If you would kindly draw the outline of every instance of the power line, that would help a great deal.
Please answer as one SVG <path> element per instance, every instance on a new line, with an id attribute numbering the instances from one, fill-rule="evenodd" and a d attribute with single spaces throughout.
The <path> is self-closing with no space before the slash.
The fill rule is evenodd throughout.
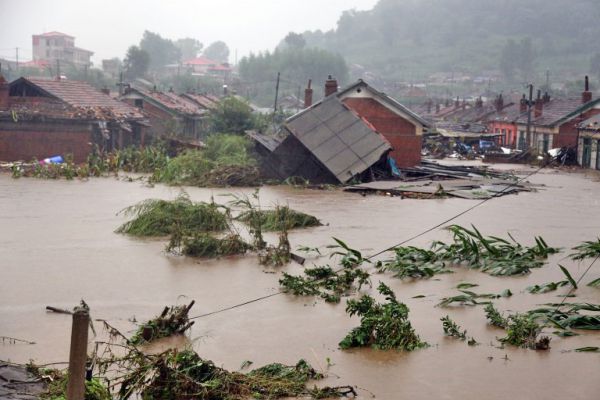
<path id="1" fill-rule="evenodd" d="M 399 243 L 366 257 L 365 260 L 369 260 L 375 257 L 393 249 L 428 233 L 466 214 L 476 208 L 484 204 L 491 199 L 499 197 L 502 193 L 541 171 L 546 165 L 542 163 L 542 166 L 524 177 L 514 182 L 492 196 L 479 202 L 478 203 L 432 227 Z M 285 293 L 284 291 L 280 290 L 277 292 L 259 297 L 237 304 L 214 311 L 188 318 L 191 319 L 196 319 L 217 314 L 257 302 Z M 322 279 L 314 279 L 313 282 L 317 282 Z M 339 269 L 336 273 L 344 269 Z"/>

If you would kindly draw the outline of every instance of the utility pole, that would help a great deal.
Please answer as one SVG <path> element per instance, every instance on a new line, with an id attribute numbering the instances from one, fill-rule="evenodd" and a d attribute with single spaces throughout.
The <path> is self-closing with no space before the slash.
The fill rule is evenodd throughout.
<path id="1" fill-rule="evenodd" d="M 533 86 L 531 83 L 529 86 L 529 98 L 527 104 L 527 117 L 526 136 L 525 149 L 529 148 L 529 142 L 531 134 L 531 112 L 533 101 Z"/>
<path id="2" fill-rule="evenodd" d="M 17 75 L 19 72 L 19 47 L 17 47 L 15 48 L 16 54 L 16 67 Z"/>
<path id="3" fill-rule="evenodd" d="M 280 72 L 278 72 L 277 77 L 275 93 L 274 109 L 274 113 L 276 113 L 277 109 L 278 97 L 279 88 L 280 80 Z"/>
<path id="4" fill-rule="evenodd" d="M 550 91 L 550 71 L 548 70 L 546 70 L 546 90 Z"/>
<path id="5" fill-rule="evenodd" d="M 57 79 L 59 80 L 61 79 L 60 64 L 60 60 L 58 59 L 56 60 L 57 68 Z"/>

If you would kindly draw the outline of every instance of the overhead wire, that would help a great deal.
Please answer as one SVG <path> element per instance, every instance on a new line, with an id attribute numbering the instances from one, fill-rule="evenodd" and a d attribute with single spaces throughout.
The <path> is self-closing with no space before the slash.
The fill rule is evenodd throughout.
<path id="1" fill-rule="evenodd" d="M 447 219 L 417 234 L 394 245 L 377 252 L 363 259 L 366 260 L 370 260 L 384 253 L 392 250 L 395 248 L 422 236 L 466 214 L 490 200 L 498 197 L 510 188 L 511 188 L 519 184 L 525 180 L 538 173 L 547 165 L 543 163 L 541 166 L 532 172 L 525 176 L 508 185 L 504 188 L 488 198 L 482 200 L 474 205 Z M 207 313 L 188 318 L 190 319 L 196 319 L 217 314 L 248 305 L 285 293 L 284 291 L 280 290 L 279 291 L 230 306 Z M 322 279 L 314 279 L 313 282 L 317 282 Z"/>

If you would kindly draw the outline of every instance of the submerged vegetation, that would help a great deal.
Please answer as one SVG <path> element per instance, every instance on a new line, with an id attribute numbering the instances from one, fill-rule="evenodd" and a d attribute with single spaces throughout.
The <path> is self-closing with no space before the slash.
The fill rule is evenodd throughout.
<path id="1" fill-rule="evenodd" d="M 283 229 L 292 229 L 319 226 L 323 224 L 314 216 L 290 209 L 288 206 L 277 206 L 272 210 L 252 210 L 241 213 L 236 219 L 246 223 L 253 224 L 260 223 L 260 226 L 263 231 L 279 231 Z"/>
<path id="2" fill-rule="evenodd" d="M 155 170 L 151 178 L 151 182 L 158 182 L 173 185 L 186 185 L 204 187 L 244 186 L 257 186 L 260 182 L 259 170 L 256 166 L 256 161 L 250 154 L 248 140 L 244 137 L 236 135 L 213 135 L 206 140 L 206 148 L 199 150 L 187 150 L 176 157 L 169 160 L 163 168 Z"/>
<path id="3" fill-rule="evenodd" d="M 323 375 L 317 372 L 305 360 L 300 360 L 296 365 L 288 366 L 278 363 L 270 364 L 247 373 L 231 372 L 216 366 L 212 361 L 203 359 L 192 350 L 169 350 L 163 353 L 154 355 L 145 355 L 133 350 L 125 357 L 112 359 L 105 365 L 112 366 L 120 364 L 122 376 L 117 379 L 120 384 L 118 395 L 120 399 L 129 399 L 138 394 L 144 399 L 203 399 L 208 400 L 217 399 L 241 400 L 250 398 L 257 399 L 271 399 L 308 396 L 312 398 L 331 398 L 357 394 L 351 386 L 336 387 L 307 387 L 308 381 L 322 379 Z"/>
<path id="4" fill-rule="evenodd" d="M 328 302 L 339 303 L 342 295 L 348 295 L 353 292 L 361 289 L 363 285 L 370 285 L 370 274 L 359 268 L 370 260 L 365 259 L 360 251 L 349 247 L 346 243 L 338 239 L 334 238 L 336 244 L 327 247 L 335 250 L 329 257 L 334 257 L 339 256 L 340 269 L 335 270 L 329 265 L 312 267 L 304 269 L 304 276 L 294 276 L 284 272 L 279 282 L 284 292 L 302 296 L 320 296 Z"/>
<path id="5" fill-rule="evenodd" d="M 381 350 L 393 349 L 409 351 L 428 346 L 415 332 L 408 318 L 409 309 L 406 305 L 398 301 L 393 291 L 381 281 L 378 287 L 379 293 L 385 296 L 387 303 L 378 303 L 370 296 L 364 295 L 359 299 L 352 299 L 347 302 L 346 312 L 351 316 L 356 315 L 362 319 L 359 327 L 353 328 L 339 344 L 340 348 L 345 349 L 369 346 Z"/>
<path id="6" fill-rule="evenodd" d="M 453 265 L 464 265 L 470 268 L 481 270 L 495 276 L 504 276 L 517 275 L 529 273 L 532 268 L 540 268 L 549 255 L 558 252 L 558 249 L 548 246 L 541 236 L 535 238 L 536 245 L 531 247 L 523 246 L 510 237 L 511 241 L 492 236 L 488 237 L 483 236 L 473 225 L 471 230 L 458 225 L 451 225 L 447 229 L 451 231 L 453 236 L 453 243 L 447 243 L 437 241 L 433 242 L 429 250 L 410 246 L 406 247 L 395 247 L 393 250 L 396 256 L 394 260 L 380 264 L 380 271 L 392 271 L 398 278 L 428 278 L 436 274 L 452 272 L 446 268 Z"/>
<path id="7" fill-rule="evenodd" d="M 228 228 L 228 216 L 222 211 L 223 207 L 213 203 L 193 203 L 187 194 L 181 193 L 176 199 L 171 201 L 151 199 L 145 200 L 121 211 L 124 215 L 135 217 L 121 226 L 117 229 L 117 233 L 123 233 L 135 236 L 166 236 L 176 231 L 195 232 L 211 232 L 222 231 Z"/>
<path id="8" fill-rule="evenodd" d="M 203 232 L 182 237 L 178 240 L 174 234 L 167 246 L 167 251 L 174 253 L 179 253 L 188 256 L 202 258 L 215 258 L 223 256 L 227 256 L 243 254 L 251 248 L 238 234 L 230 234 L 222 238 L 218 238 Z"/>

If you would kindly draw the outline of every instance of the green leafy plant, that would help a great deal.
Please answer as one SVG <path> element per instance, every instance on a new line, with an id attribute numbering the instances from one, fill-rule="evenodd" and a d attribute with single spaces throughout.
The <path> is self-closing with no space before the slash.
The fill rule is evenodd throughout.
<path id="1" fill-rule="evenodd" d="M 428 346 L 423 342 L 415 332 L 408 318 L 409 309 L 406 305 L 398 301 L 392 290 L 381 281 L 378 287 L 378 292 L 385 296 L 387 303 L 377 304 L 372 297 L 365 295 L 358 299 L 352 299 L 347 302 L 346 312 L 351 316 L 356 315 L 362 319 L 359 327 L 353 328 L 339 344 L 340 348 L 345 349 L 369 346 L 381 350 L 393 349 L 409 351 Z"/>
<path id="2" fill-rule="evenodd" d="M 461 326 L 457 325 L 448 315 L 442 318 L 441 318 L 443 330 L 445 335 L 458 338 L 462 340 L 466 340 L 467 336 L 467 330 L 461 331 Z"/>
<path id="3" fill-rule="evenodd" d="M 178 334 L 182 334 L 192 326 L 195 322 L 189 320 L 189 312 L 196 301 L 192 301 L 189 305 L 185 305 L 165 307 L 160 315 L 142 324 L 128 342 L 134 345 L 138 345 L 150 342 L 154 340 Z"/>

